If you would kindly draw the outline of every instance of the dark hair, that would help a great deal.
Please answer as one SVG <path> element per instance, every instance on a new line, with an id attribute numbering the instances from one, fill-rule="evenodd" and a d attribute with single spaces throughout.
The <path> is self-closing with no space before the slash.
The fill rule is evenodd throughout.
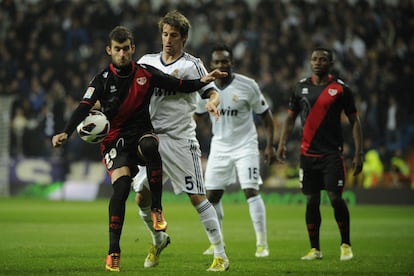
<path id="1" fill-rule="evenodd" d="M 108 38 L 108 45 L 111 46 L 111 42 L 114 41 L 121 43 L 122 43 L 129 39 L 131 42 L 131 44 L 134 44 L 134 38 L 132 33 L 127 27 L 121 26 L 117 26 L 109 33 Z"/>
<path id="2" fill-rule="evenodd" d="M 172 26 L 178 29 L 182 37 L 188 37 L 188 34 L 191 27 L 191 25 L 189 21 L 183 14 L 176 10 L 173 10 L 168 12 L 165 16 L 160 19 L 158 23 L 158 27 L 161 34 L 163 29 L 164 24 L 167 24 Z"/>
<path id="3" fill-rule="evenodd" d="M 324 47 L 318 47 L 314 48 L 312 52 L 319 51 L 323 51 L 327 52 L 329 60 L 333 62 L 334 61 L 333 52 L 332 50 Z"/>
<path id="4" fill-rule="evenodd" d="M 218 51 L 227 51 L 230 55 L 230 59 L 233 60 L 233 53 L 232 49 L 225 44 L 224 43 L 221 43 L 217 44 L 211 49 L 210 54 L 210 60 L 211 58 L 211 57 L 213 53 L 213 52 Z"/>

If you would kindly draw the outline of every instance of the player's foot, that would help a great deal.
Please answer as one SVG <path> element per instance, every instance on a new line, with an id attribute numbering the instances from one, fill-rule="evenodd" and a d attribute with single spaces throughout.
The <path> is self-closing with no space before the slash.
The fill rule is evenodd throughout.
<path id="1" fill-rule="evenodd" d="M 165 232 L 161 232 L 161 235 L 163 235 L 162 242 L 158 245 L 152 245 L 146 258 L 144 263 L 144 267 L 147 268 L 158 266 L 159 262 L 160 255 L 163 249 L 167 247 L 170 242 L 170 237 Z"/>
<path id="2" fill-rule="evenodd" d="M 301 257 L 301 260 L 311 260 L 322 259 L 323 257 L 322 252 L 316 249 L 317 248 L 312 248 L 305 256 Z"/>
<path id="3" fill-rule="evenodd" d="M 341 251 L 340 259 L 341 261 L 345 261 L 349 260 L 353 258 L 353 254 L 352 249 L 350 245 L 343 243 L 340 247 L 340 253 Z"/>
<path id="4" fill-rule="evenodd" d="M 155 208 L 151 210 L 151 218 L 153 222 L 153 226 L 154 230 L 159 231 L 166 231 L 167 227 L 167 221 L 165 220 L 164 213 L 161 209 L 157 209 Z"/>
<path id="5" fill-rule="evenodd" d="M 258 257 L 268 257 L 269 255 L 269 250 L 267 246 L 262 245 L 258 245 L 256 249 L 256 251 L 255 256 Z"/>
<path id="6" fill-rule="evenodd" d="M 214 246 L 211 244 L 203 253 L 203 255 L 213 255 L 214 253 Z"/>
<path id="7" fill-rule="evenodd" d="M 106 256 L 106 263 L 105 267 L 106 271 L 117 272 L 121 271 L 120 270 L 120 254 L 118 253 L 112 253 Z"/>
<path id="8" fill-rule="evenodd" d="M 215 257 L 212 264 L 207 270 L 207 271 L 218 272 L 223 272 L 228 270 L 229 268 L 229 262 L 228 258 L 216 257 Z"/>

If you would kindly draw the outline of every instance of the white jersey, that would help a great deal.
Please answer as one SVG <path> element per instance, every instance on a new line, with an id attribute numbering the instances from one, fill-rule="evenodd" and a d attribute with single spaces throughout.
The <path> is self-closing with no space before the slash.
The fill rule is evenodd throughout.
<path id="1" fill-rule="evenodd" d="M 205 185 L 208 190 L 225 190 L 226 186 L 236 182 L 238 177 L 239 182 L 242 189 L 252 188 L 258 190 L 260 185 L 263 183 L 260 175 L 260 168 L 257 130 L 253 118 L 253 113 L 261 114 L 267 111 L 269 107 L 256 82 L 252 79 L 239 74 L 233 74 L 233 78 L 227 86 L 220 88 L 216 87 L 220 94 L 220 118 L 217 120 L 210 115 L 213 136 L 211 141 L 210 154 L 207 162 L 205 174 Z M 203 108 L 205 101 L 199 100 L 196 113 L 204 113 Z"/>
<path id="2" fill-rule="evenodd" d="M 214 87 L 212 82 L 202 88 L 198 93 L 182 93 L 175 91 L 167 91 L 159 89 L 155 90 L 151 98 L 150 109 L 151 120 L 155 131 L 159 138 L 159 150 L 163 164 L 163 180 L 164 184 L 170 179 L 175 193 L 178 194 L 184 192 L 188 194 L 196 194 L 205 195 L 205 191 L 204 180 L 202 174 L 201 153 L 195 130 L 196 125 L 193 117 L 196 107 L 198 94 L 201 95 L 210 88 Z M 201 60 L 185 52 L 179 59 L 168 65 L 162 62 L 162 53 L 157 54 L 147 54 L 140 59 L 138 63 L 151 65 L 166 73 L 182 79 L 198 79 L 208 74 Z M 144 185 L 150 190 L 146 174 L 146 169 L 139 165 L 139 172 L 134 178 L 133 183 L 133 187 L 136 192 L 141 191 Z"/>
<path id="3" fill-rule="evenodd" d="M 254 148 L 258 148 L 258 137 L 256 127 L 253 118 L 253 112 L 260 114 L 264 113 L 269 107 L 255 80 L 234 72 L 232 81 L 227 86 L 222 88 L 215 86 L 220 95 L 220 104 L 219 106 L 220 118 L 217 120 L 211 117 L 213 138 L 211 143 L 215 145 L 215 148 L 224 151 L 233 151 L 249 146 Z M 205 113 L 205 101 L 200 100 L 197 107 L 196 113 Z"/>
<path id="4" fill-rule="evenodd" d="M 196 107 L 197 93 L 184 93 L 176 91 L 166 91 L 163 89 L 156 89 L 151 99 L 150 106 L 150 114 L 152 123 L 156 134 L 166 134 L 173 138 L 182 139 L 189 139 L 196 140 L 196 135 L 195 131 L 196 125 L 193 117 Z M 140 58 L 137 63 L 142 64 L 148 64 L 168 74 L 181 79 L 198 79 L 204 76 L 208 73 L 200 59 L 184 52 L 180 58 L 172 63 L 166 65 L 162 60 L 162 52 L 155 54 L 147 54 Z M 201 95 L 208 89 L 214 86 L 210 83 L 197 92 Z"/>

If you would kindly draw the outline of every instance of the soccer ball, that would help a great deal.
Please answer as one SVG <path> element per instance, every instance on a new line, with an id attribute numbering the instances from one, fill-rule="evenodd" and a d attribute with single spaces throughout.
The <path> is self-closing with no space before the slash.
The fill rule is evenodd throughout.
<path id="1" fill-rule="evenodd" d="M 77 131 L 81 139 L 88 143 L 94 144 L 102 142 L 104 140 L 110 129 L 110 124 L 105 115 L 101 112 L 97 110 L 90 110 L 89 114 L 77 127 Z"/>

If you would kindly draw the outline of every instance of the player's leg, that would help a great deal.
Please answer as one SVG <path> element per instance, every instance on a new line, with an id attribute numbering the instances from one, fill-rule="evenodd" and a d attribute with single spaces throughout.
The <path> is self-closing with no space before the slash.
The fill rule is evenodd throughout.
<path id="1" fill-rule="evenodd" d="M 120 246 L 120 241 L 125 215 L 125 203 L 128 197 L 132 181 L 129 168 L 125 166 L 126 167 L 117 168 L 111 172 L 111 176 L 113 191 L 109 204 L 109 246 L 108 255 L 106 261 L 106 270 L 113 271 L 120 271 L 120 255 L 121 251 Z"/>
<path id="2" fill-rule="evenodd" d="M 320 205 L 320 192 L 323 182 L 322 172 L 319 167 L 315 167 L 314 158 L 301 156 L 301 167 L 299 172 L 302 191 L 306 197 L 306 205 L 305 218 L 307 231 L 311 249 L 306 255 L 301 258 L 303 260 L 313 260 L 322 258 L 322 254 L 320 248 L 320 229 L 322 218 L 321 220 Z"/>
<path id="3" fill-rule="evenodd" d="M 167 227 L 167 223 L 164 217 L 164 214 L 162 210 L 162 162 L 160 154 L 158 150 L 159 141 L 157 136 L 153 134 L 145 134 L 140 138 L 138 145 L 138 154 L 140 158 L 144 160 L 146 164 L 146 172 L 150 190 L 151 190 L 151 216 L 153 221 L 153 225 L 156 230 L 161 231 L 165 231 Z"/>
<path id="4" fill-rule="evenodd" d="M 212 204 L 216 211 L 221 231 L 222 231 L 223 240 L 224 240 L 223 225 L 224 212 L 221 201 L 221 198 L 224 192 L 224 190 L 207 190 L 207 198 Z M 211 244 L 210 245 L 203 253 L 203 255 L 213 255 L 214 253 L 214 246 L 215 245 Z"/>
<path id="5" fill-rule="evenodd" d="M 345 201 L 342 196 L 342 192 L 345 184 L 345 166 L 342 157 L 338 155 L 333 155 L 326 158 L 326 168 L 325 179 L 326 187 L 331 204 L 333 208 L 334 214 L 335 219 L 338 226 L 341 238 L 341 260 L 348 260 L 353 258 L 350 239 L 350 217 L 349 210 Z"/>
<path id="6" fill-rule="evenodd" d="M 214 247 L 214 258 L 212 266 L 209 269 L 213 271 L 224 271 L 228 269 L 229 265 L 228 259 L 224 249 L 222 235 L 216 212 L 214 208 L 206 196 L 206 192 L 202 175 L 201 154 L 199 143 L 195 140 L 188 140 L 184 139 L 178 140 L 163 136 L 160 146 L 160 152 L 162 155 L 164 169 L 171 181 L 175 193 L 178 194 L 183 192 L 189 195 L 192 204 L 196 210 L 210 242 Z"/>
<path id="7" fill-rule="evenodd" d="M 259 192 L 259 187 L 262 182 L 260 175 L 259 162 L 259 151 L 255 148 L 250 151 L 250 154 L 240 154 L 235 163 L 237 170 L 238 178 L 248 204 L 250 217 L 256 234 L 256 248 L 255 257 L 265 257 L 269 256 L 269 251 L 267 239 L 266 210 L 264 202 Z"/>

